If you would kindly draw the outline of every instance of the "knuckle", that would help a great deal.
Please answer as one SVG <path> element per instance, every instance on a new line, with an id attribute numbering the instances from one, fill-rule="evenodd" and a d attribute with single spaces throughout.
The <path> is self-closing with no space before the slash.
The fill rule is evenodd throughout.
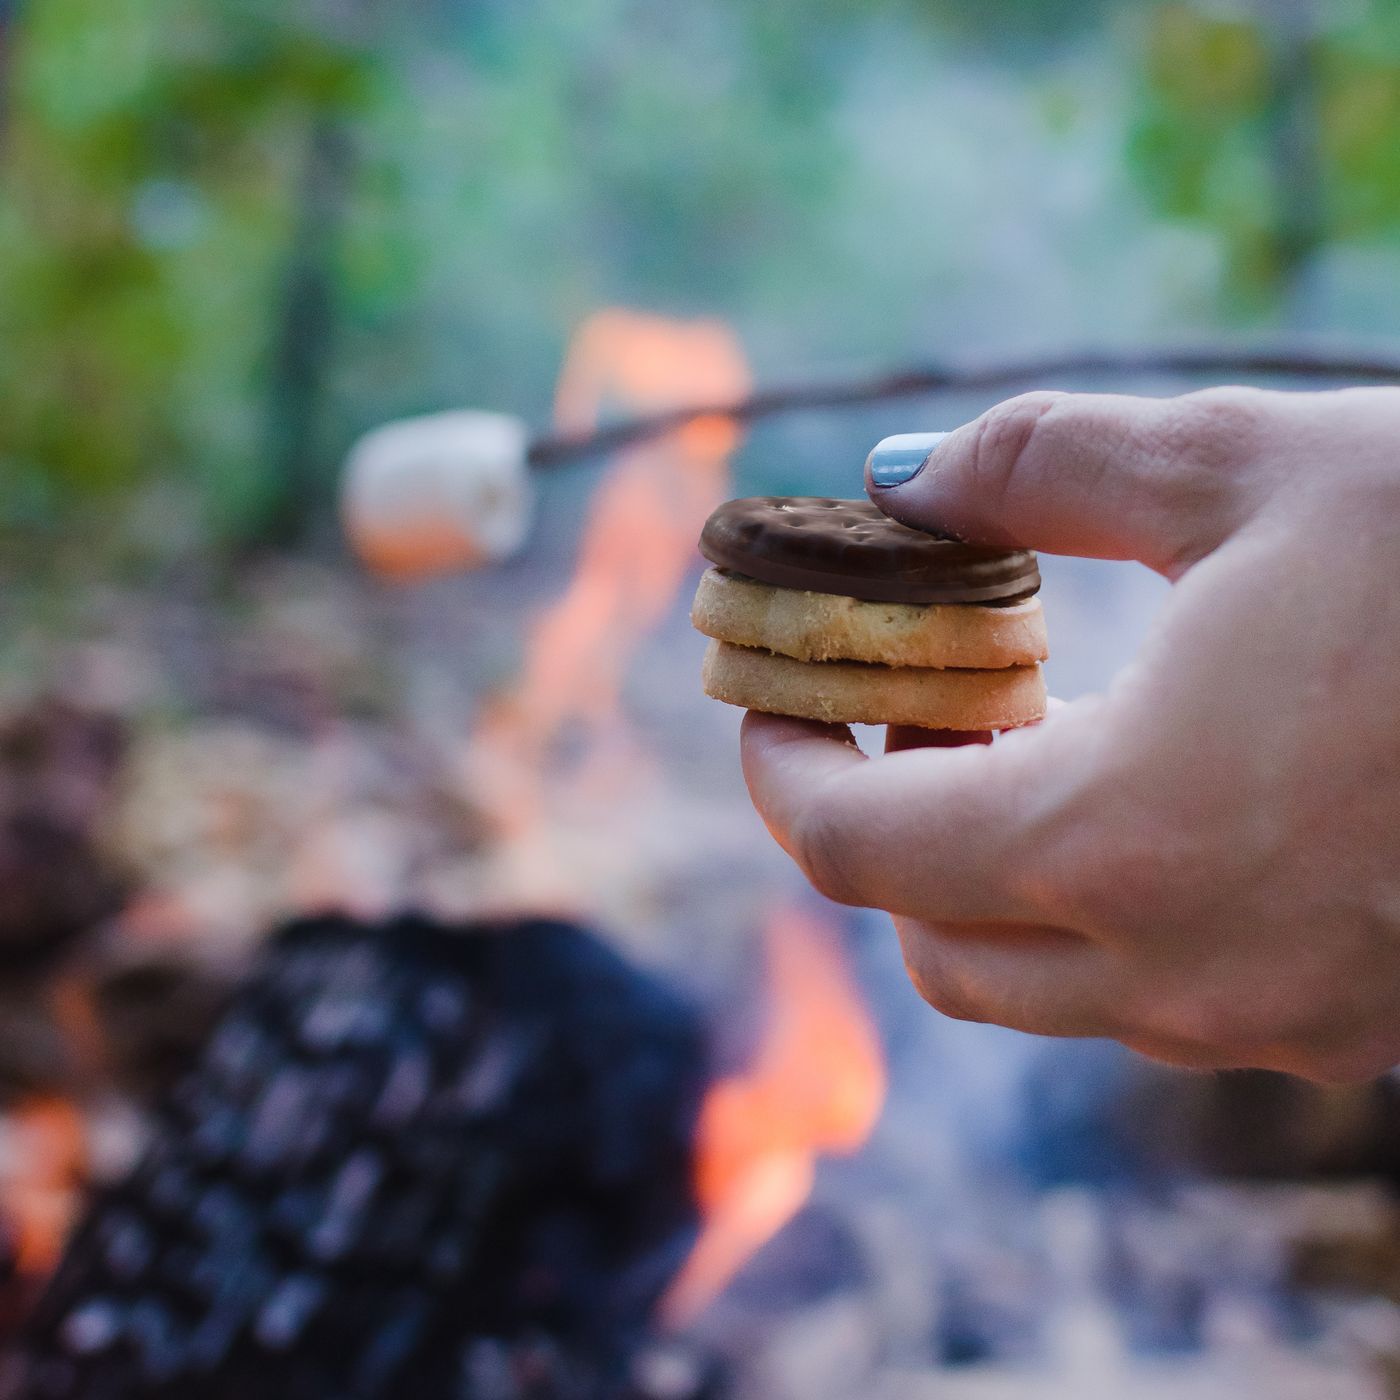
<path id="1" fill-rule="evenodd" d="M 977 1010 L 972 1003 L 953 993 L 943 991 L 932 995 L 924 994 L 924 1000 L 934 1009 L 949 1019 L 971 1024 L 988 1024 L 990 1017 Z"/>
<path id="2" fill-rule="evenodd" d="M 913 977 L 915 986 L 923 1000 L 936 1011 L 950 1019 L 967 1023 L 985 1024 L 990 1018 L 973 997 L 950 976 L 933 976 L 923 973 Z"/>
<path id="3" fill-rule="evenodd" d="M 1113 757 L 1103 753 L 1087 760 L 1029 863 L 1027 874 L 1036 883 L 1032 893 L 1048 921 L 1086 930 L 1112 940 L 1176 927 L 1200 905 L 1203 883 L 1221 864 L 1208 832 L 1187 821 L 1158 781 L 1153 780 L 1139 753 L 1126 752 L 1131 746 L 1112 742 Z"/>
<path id="4" fill-rule="evenodd" d="M 1052 844 L 1046 842 L 1029 854 L 1011 880 L 1014 894 L 1045 923 L 1067 927 L 1097 927 L 1115 922 L 1109 904 L 1116 906 L 1118 899 L 1107 900 L 1108 887 L 1087 858 L 1085 849 L 1094 839 L 1075 832 Z"/>
<path id="5" fill-rule="evenodd" d="M 954 961 L 945 956 L 940 949 L 937 934 L 926 928 L 913 932 L 900 920 L 901 939 L 904 949 L 906 971 L 920 997 L 932 1008 L 950 1019 L 972 1023 L 986 1023 L 990 1017 L 973 989 L 959 973 Z"/>
<path id="6" fill-rule="evenodd" d="M 1388 1017 L 1357 1016 L 1355 1006 L 1335 990 L 1336 976 L 1320 966 L 1294 968 L 1281 977 L 1278 966 L 1253 959 L 1242 964 L 1206 965 L 1198 960 L 1185 969 L 1157 961 L 1134 979 L 1135 989 L 1126 1010 L 1130 1024 L 1154 1038 L 1182 1046 L 1217 1064 L 1273 1068 L 1323 1083 L 1357 1083 L 1374 1079 L 1400 1062 L 1400 1034 Z"/>
<path id="7" fill-rule="evenodd" d="M 1157 1033 L 1216 1055 L 1220 1062 L 1241 1065 L 1265 1065 L 1282 1054 L 1312 1060 L 1312 1047 L 1324 1044 L 1314 1007 L 1302 1005 L 1302 997 L 1270 990 L 1261 985 L 1247 986 L 1239 977 L 1217 970 L 1198 969 L 1188 982 L 1173 986 L 1169 975 L 1156 980 L 1155 990 L 1146 991 L 1142 1018 Z"/>
<path id="8" fill-rule="evenodd" d="M 820 894 L 836 903 L 851 905 L 861 905 L 850 853 L 850 844 L 840 824 L 833 819 L 825 808 L 815 808 L 798 823 L 793 836 L 793 856 L 809 882 Z"/>
<path id="9" fill-rule="evenodd" d="M 1093 820 L 1073 824 L 1057 841 L 1047 841 L 1028 863 L 1022 877 L 1024 897 L 1048 924 L 1083 929 L 1111 939 L 1138 931 L 1148 913 L 1171 906 L 1170 892 L 1174 885 L 1173 863 L 1145 831 L 1129 836 L 1130 829 L 1112 822 Z"/>
<path id="10" fill-rule="evenodd" d="M 994 505 L 1002 500 L 1048 415 L 1066 400 L 1066 395 L 1051 391 L 1040 391 L 1019 396 L 997 405 L 978 420 L 969 463 L 970 476 L 980 498 Z"/>
<path id="11" fill-rule="evenodd" d="M 1110 933 L 1131 934 L 1141 925 L 1145 912 L 1160 919 L 1160 911 L 1174 907 L 1172 892 L 1177 885 L 1170 856 L 1148 843 L 1105 834 L 1101 848 L 1076 866 L 1074 878 L 1067 881 L 1066 895 L 1079 913 L 1094 927 Z"/>
<path id="12" fill-rule="evenodd" d="M 1259 1043 L 1258 1027 L 1248 1023 L 1253 1020 L 1237 998 L 1226 995 L 1219 988 L 1198 984 L 1184 992 L 1169 994 L 1149 993 L 1150 1003 L 1143 1011 L 1142 1020 L 1153 1033 L 1178 1043 L 1203 1049 L 1230 1060 L 1237 1057 L 1231 1053 L 1245 1046 Z"/>
<path id="13" fill-rule="evenodd" d="M 1267 454 L 1268 423 L 1277 411 L 1277 396 L 1255 389 L 1208 389 L 1176 399 L 1163 400 L 1161 411 L 1143 422 L 1128 443 L 1127 458 L 1137 464 L 1137 489 L 1160 518 L 1174 521 L 1175 547 L 1160 562 L 1170 576 L 1182 573 L 1221 538 L 1246 504 L 1246 481 Z"/>
<path id="14" fill-rule="evenodd" d="M 1101 936 L 1106 941 L 1141 930 L 1146 921 L 1156 921 L 1189 891 L 1198 841 L 1180 835 L 1181 824 L 1151 774 L 1150 757 L 1140 742 L 1122 740 L 1123 724 L 1103 709 L 1092 711 L 1073 740 L 1073 761 L 1055 765 L 1061 774 L 1053 786 L 1044 785 L 1023 817 L 1024 840 L 1007 879 L 1014 896 L 1037 922 Z"/>
<path id="15" fill-rule="evenodd" d="M 1140 489 L 1162 515 L 1178 523 L 1177 558 L 1165 560 L 1169 573 L 1178 573 L 1210 549 L 1224 526 L 1237 517 L 1249 494 L 1244 485 L 1253 468 L 1267 457 L 1270 426 L 1278 411 L 1278 395 L 1247 388 L 1228 387 L 1205 390 L 1163 403 L 1160 417 L 1144 428 L 1132 456 L 1141 464 Z"/>
<path id="16" fill-rule="evenodd" d="M 1171 402 L 1164 440 L 1168 455 L 1174 460 L 1216 472 L 1246 462 L 1258 454 L 1276 409 L 1278 396 L 1256 389 L 1230 386 L 1202 390 Z"/>

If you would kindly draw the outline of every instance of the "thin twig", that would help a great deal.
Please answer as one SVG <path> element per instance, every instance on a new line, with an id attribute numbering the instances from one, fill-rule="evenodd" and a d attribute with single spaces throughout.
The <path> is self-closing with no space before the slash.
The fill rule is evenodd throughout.
<path id="1" fill-rule="evenodd" d="M 746 424 L 793 411 L 836 409 L 943 392 L 1001 391 L 1034 385 L 1048 387 L 1065 378 L 1160 375 L 1311 380 L 1372 384 L 1400 384 L 1400 351 L 1374 348 L 1334 351 L 1300 349 L 1296 347 L 1212 347 L 1165 350 L 1071 352 L 979 365 L 932 365 L 901 370 L 871 379 L 787 386 L 764 390 L 738 402 L 695 406 L 605 426 L 584 434 L 537 437 L 529 449 L 529 463 L 535 468 L 554 468 L 591 455 L 607 453 L 670 433 L 698 419 L 714 416 Z"/>

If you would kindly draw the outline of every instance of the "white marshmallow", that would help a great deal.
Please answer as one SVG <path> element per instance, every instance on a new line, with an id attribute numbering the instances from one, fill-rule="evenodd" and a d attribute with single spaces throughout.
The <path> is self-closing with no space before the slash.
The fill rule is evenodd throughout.
<path id="1" fill-rule="evenodd" d="M 512 416 L 462 409 L 395 421 L 365 433 L 348 454 L 342 474 L 341 515 L 351 544 L 368 566 L 386 575 L 409 579 L 474 568 L 505 559 L 520 547 L 528 532 L 534 505 L 526 458 L 528 435 L 525 424 Z"/>

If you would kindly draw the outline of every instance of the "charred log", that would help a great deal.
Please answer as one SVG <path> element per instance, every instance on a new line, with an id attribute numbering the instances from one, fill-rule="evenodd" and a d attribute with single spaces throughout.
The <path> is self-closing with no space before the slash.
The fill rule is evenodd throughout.
<path id="1" fill-rule="evenodd" d="M 195 1067 L 162 1108 L 156 1144 L 132 1177 L 94 1201 L 22 1337 L 0 1394 L 32 1400 L 163 1400 L 175 1397 L 460 1397 L 477 1400 L 624 1396 L 654 1303 L 694 1238 L 690 1143 L 705 1071 L 699 1020 L 680 1000 L 578 928 L 544 921 L 447 929 L 413 918 L 374 928 L 330 918 L 287 928 L 224 1015 Z"/>

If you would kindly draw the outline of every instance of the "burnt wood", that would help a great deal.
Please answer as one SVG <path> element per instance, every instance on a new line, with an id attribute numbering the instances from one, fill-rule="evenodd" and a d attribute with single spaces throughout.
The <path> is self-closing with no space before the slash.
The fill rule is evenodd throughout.
<path id="1" fill-rule="evenodd" d="M 130 1179 L 94 1200 L 0 1381 L 5 1400 L 248 1400 L 374 1400 L 378 1397 L 595 1400 L 635 1394 L 630 1369 L 658 1296 L 693 1242 L 696 1220 L 690 1181 L 693 1126 L 706 1076 L 701 1024 L 688 1005 L 577 926 L 537 920 L 449 929 L 409 917 L 375 928 L 332 918 L 292 925 L 275 940 L 160 1113 L 157 1141 Z"/>

